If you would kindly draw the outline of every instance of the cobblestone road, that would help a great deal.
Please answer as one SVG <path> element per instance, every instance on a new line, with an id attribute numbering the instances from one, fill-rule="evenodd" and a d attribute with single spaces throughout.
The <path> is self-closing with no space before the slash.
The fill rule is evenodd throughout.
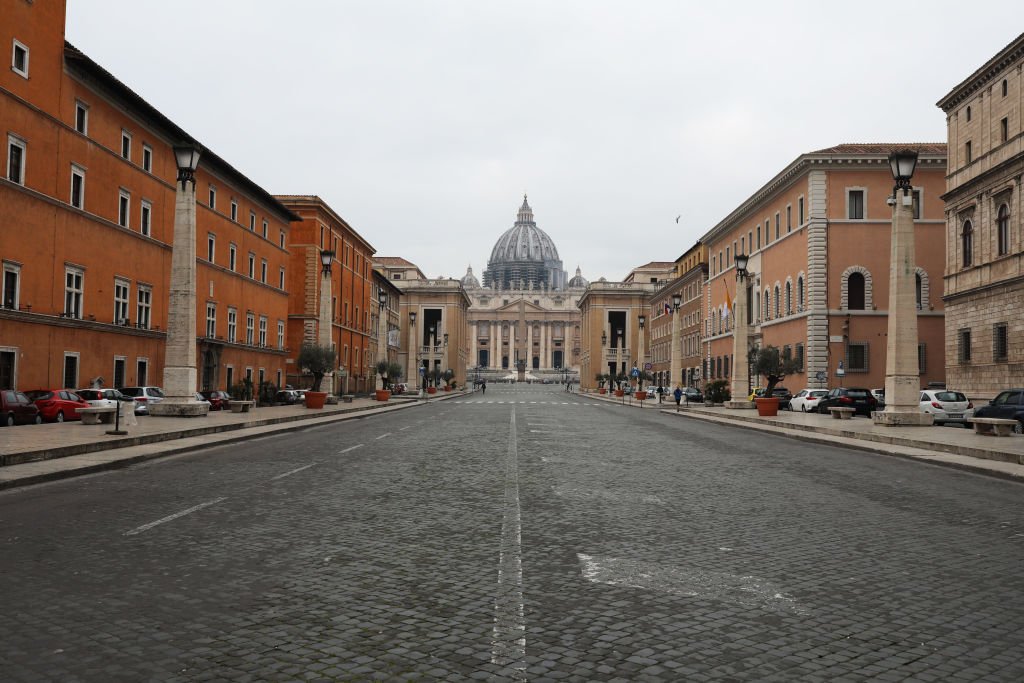
<path id="1" fill-rule="evenodd" d="M 0 679 L 17 681 L 266 680 L 751 681 L 921 680 L 1014 681 L 1024 680 L 1024 510 L 1021 485 L 910 462 L 670 417 L 567 394 L 558 386 L 490 386 L 488 393 L 233 445 L 122 470 L 0 494 L 0 603 L 4 626 L 0 649 Z"/>

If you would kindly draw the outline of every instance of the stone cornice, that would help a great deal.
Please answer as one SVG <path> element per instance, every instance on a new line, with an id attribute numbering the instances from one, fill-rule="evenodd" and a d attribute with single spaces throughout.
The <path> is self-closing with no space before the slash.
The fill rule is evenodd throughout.
<path id="1" fill-rule="evenodd" d="M 1015 61 L 1024 58 L 1024 34 L 1021 34 L 981 67 L 956 86 L 945 96 L 937 102 L 935 105 L 947 113 L 981 89 Z"/>

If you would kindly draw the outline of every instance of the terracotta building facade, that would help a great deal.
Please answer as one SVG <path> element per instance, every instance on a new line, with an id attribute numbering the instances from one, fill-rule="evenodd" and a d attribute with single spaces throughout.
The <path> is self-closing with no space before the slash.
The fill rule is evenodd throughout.
<path id="1" fill-rule="evenodd" d="M 704 289 L 707 276 L 707 247 L 698 242 L 675 261 L 676 277 L 652 294 L 649 307 L 649 353 L 655 385 L 673 389 L 678 385 L 684 387 L 700 387 L 703 356 L 702 330 Z M 678 344 L 676 377 L 672 376 L 672 359 L 673 327 L 677 322 L 679 326 L 676 343 Z M 681 298 L 678 312 L 674 312 L 674 298 L 677 294 Z M 676 314 L 680 316 L 678 322 L 673 318 Z"/>
<path id="2" fill-rule="evenodd" d="M 172 145 L 199 142 L 64 39 L 65 3 L 0 0 L 0 43 L 15 47 L 10 68 L 0 69 L 0 136 L 5 144 L 0 192 L 0 260 L 3 270 L 0 315 L 0 387 L 80 387 L 101 376 L 106 386 L 162 384 L 177 170 Z M 224 389 L 246 377 L 273 382 L 284 379 L 286 351 L 288 236 L 293 213 L 209 149 L 204 149 L 197 173 L 197 321 L 198 389 Z"/>
<path id="3" fill-rule="evenodd" d="M 880 387 L 884 385 L 886 347 L 891 209 L 885 201 L 892 193 L 893 181 L 887 159 L 890 152 L 905 145 L 841 145 L 800 156 L 701 238 L 708 250 L 708 282 L 705 291 L 705 355 L 702 373 L 706 380 L 730 379 L 733 363 L 747 363 L 749 348 L 734 359 L 732 334 L 735 324 L 728 303 L 747 296 L 751 347 L 773 345 L 800 361 L 801 373 L 786 380 L 791 390 L 843 386 Z M 946 149 L 945 144 L 912 145 L 921 155 L 913 181 L 919 340 L 918 353 L 921 385 L 944 380 L 943 307 L 940 281 L 944 263 L 943 202 Z M 738 253 L 750 256 L 744 291 L 737 291 L 735 258 Z M 751 375 L 750 385 L 759 386 L 761 379 Z"/>

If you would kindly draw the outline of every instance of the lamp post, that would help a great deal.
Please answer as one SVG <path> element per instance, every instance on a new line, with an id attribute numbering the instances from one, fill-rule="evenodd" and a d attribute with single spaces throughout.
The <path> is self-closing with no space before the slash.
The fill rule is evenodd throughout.
<path id="1" fill-rule="evenodd" d="M 748 276 L 747 265 L 749 257 L 738 253 L 735 257 L 736 279 L 736 287 L 735 310 L 733 314 L 733 355 L 731 386 L 731 400 L 725 403 L 725 407 L 735 409 L 747 409 L 755 407 L 751 401 L 746 400 L 748 393 L 746 387 L 749 382 L 749 359 L 748 355 L 749 337 L 749 328 L 747 323 L 748 293 L 746 284 Z M 746 371 L 742 371 L 745 365 Z"/>
<path id="2" fill-rule="evenodd" d="M 387 294 L 382 287 L 378 292 L 379 315 L 378 326 L 378 348 L 377 361 L 387 360 L 387 344 L 386 333 L 387 329 L 385 319 L 387 303 Z M 380 378 L 381 384 L 380 389 L 387 389 L 383 377 Z"/>
<path id="3" fill-rule="evenodd" d="M 195 393 L 197 388 L 196 315 L 196 229 L 195 174 L 201 152 L 197 145 L 188 144 L 173 147 L 178 169 L 175 200 L 175 211 L 163 385 L 165 396 L 163 400 L 150 406 L 150 414 L 162 416 L 202 416 L 208 414 L 209 404 L 196 402 Z"/>
<path id="4" fill-rule="evenodd" d="M 640 372 L 638 379 L 637 391 L 643 390 L 642 384 L 644 377 L 644 365 L 645 361 L 644 348 L 644 333 L 646 320 L 646 316 L 642 314 L 638 316 L 638 368 Z"/>
<path id="5" fill-rule="evenodd" d="M 886 408 L 882 411 L 875 411 L 872 415 L 874 424 L 889 426 L 932 424 L 933 418 L 931 414 L 922 413 L 919 408 L 920 378 L 918 360 L 918 330 L 915 285 L 915 249 L 912 188 L 911 181 L 919 154 L 911 150 L 902 150 L 890 154 L 889 162 L 895 183 L 892 196 L 888 200 L 892 210 L 890 261 L 890 277 L 887 328 L 887 351 L 885 389 Z"/>
<path id="6" fill-rule="evenodd" d="M 622 372 L 622 358 L 623 332 L 622 328 L 616 328 L 616 336 L 617 340 L 616 345 L 616 355 L 615 376 L 618 377 Z"/>
<path id="7" fill-rule="evenodd" d="M 680 338 L 681 331 L 679 311 L 682 302 L 679 293 L 672 295 L 672 336 L 670 360 L 670 369 L 669 388 L 680 385 L 681 381 L 681 361 Z"/>
<path id="8" fill-rule="evenodd" d="M 333 330 L 332 299 L 333 295 L 332 284 L 332 265 L 335 254 L 332 250 L 323 250 L 320 254 L 321 266 L 320 301 L 318 323 L 317 345 L 324 348 L 333 348 Z M 324 375 L 321 384 L 321 390 L 329 396 L 334 396 L 333 380 L 334 376 L 334 371 Z"/>
<path id="9" fill-rule="evenodd" d="M 408 376 L 409 380 L 415 380 L 419 377 L 422 370 L 420 362 L 420 348 L 416 336 L 416 327 L 417 313 L 414 311 L 409 311 L 409 317 L 410 325 L 409 329 Z M 418 384 L 422 391 L 423 385 L 421 380 Z"/>

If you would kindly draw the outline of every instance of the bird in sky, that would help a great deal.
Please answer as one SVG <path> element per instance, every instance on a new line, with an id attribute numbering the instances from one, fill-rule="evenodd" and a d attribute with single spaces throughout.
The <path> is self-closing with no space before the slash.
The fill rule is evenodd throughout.
<path id="1" fill-rule="evenodd" d="M 681 217 L 681 215 L 677 215 L 676 219 L 675 217 L 675 222 L 678 224 Z"/>

